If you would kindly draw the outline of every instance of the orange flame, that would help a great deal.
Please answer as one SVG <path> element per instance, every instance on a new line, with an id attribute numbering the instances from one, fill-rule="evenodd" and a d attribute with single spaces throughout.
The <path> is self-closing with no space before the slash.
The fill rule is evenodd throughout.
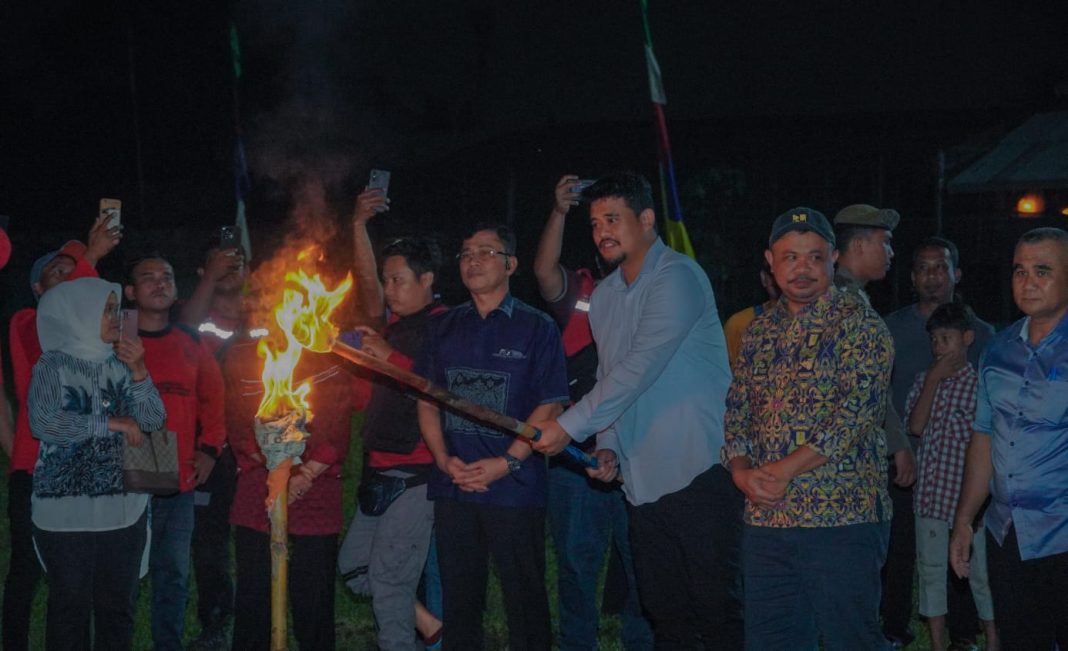
<path id="1" fill-rule="evenodd" d="M 263 421 L 275 420 L 292 412 L 304 413 L 308 422 L 312 417 L 307 397 L 311 389 L 310 382 L 306 381 L 293 390 L 292 376 L 304 347 L 319 352 L 328 352 L 339 331 L 330 321 L 330 316 L 343 300 L 354 282 L 351 273 L 333 289 L 328 289 L 318 274 L 310 276 L 303 270 L 285 273 L 285 281 L 290 287 L 285 288 L 281 302 L 275 309 L 275 319 L 286 340 L 286 349 L 279 351 L 273 349 L 266 339 L 261 339 L 257 350 L 265 360 L 262 376 L 264 395 L 256 415 Z"/>

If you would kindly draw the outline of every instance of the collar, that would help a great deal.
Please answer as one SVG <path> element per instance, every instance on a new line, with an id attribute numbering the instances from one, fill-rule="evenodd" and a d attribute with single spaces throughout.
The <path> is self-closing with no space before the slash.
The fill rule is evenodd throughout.
<path id="1" fill-rule="evenodd" d="M 602 282 L 619 291 L 625 291 L 632 287 L 636 286 L 644 275 L 655 267 L 661 256 L 667 248 L 659 236 L 658 236 L 646 253 L 642 266 L 633 282 L 629 286 L 624 280 L 621 268 L 618 267 Z"/>
<path id="2" fill-rule="evenodd" d="M 156 331 L 147 331 L 139 329 L 138 332 L 138 336 L 142 338 L 160 338 L 165 336 L 170 333 L 174 326 L 174 323 L 168 323 L 163 329 Z"/>
<path id="3" fill-rule="evenodd" d="M 487 314 L 487 318 L 491 314 L 498 311 L 503 312 L 507 317 L 511 318 L 513 314 L 516 299 L 509 292 L 496 307 Z M 470 300 L 457 307 L 456 309 L 472 312 L 478 316 L 478 311 L 474 306 L 473 301 Z"/>
<path id="4" fill-rule="evenodd" d="M 1052 341 L 1059 341 L 1068 338 L 1068 313 L 1066 313 L 1055 327 L 1036 345 L 1032 347 L 1029 341 L 1028 330 L 1031 319 L 1031 316 L 1026 316 L 1019 322 L 1020 326 L 1018 331 L 1015 336 L 1027 346 L 1037 349 Z"/>
<path id="5" fill-rule="evenodd" d="M 832 285 L 814 301 L 806 305 L 796 314 L 791 313 L 785 296 L 781 296 L 770 312 L 773 318 L 783 321 L 796 319 L 807 325 L 819 325 L 831 320 L 835 320 L 841 317 L 840 308 L 849 293 Z"/>

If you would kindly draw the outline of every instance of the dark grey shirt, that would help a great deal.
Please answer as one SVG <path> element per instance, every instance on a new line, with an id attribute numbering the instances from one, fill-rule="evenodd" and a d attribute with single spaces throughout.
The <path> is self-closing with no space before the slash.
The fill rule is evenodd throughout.
<path id="1" fill-rule="evenodd" d="M 903 414 L 908 393 L 918 373 L 927 369 L 933 361 L 929 336 L 925 327 L 927 317 L 921 314 L 916 304 L 911 304 L 886 316 L 884 320 L 890 330 L 895 346 L 895 358 L 891 382 L 892 403 L 899 414 Z M 980 356 L 995 332 L 992 325 L 976 317 L 975 322 L 975 342 L 970 346 L 968 359 L 978 371 Z"/>

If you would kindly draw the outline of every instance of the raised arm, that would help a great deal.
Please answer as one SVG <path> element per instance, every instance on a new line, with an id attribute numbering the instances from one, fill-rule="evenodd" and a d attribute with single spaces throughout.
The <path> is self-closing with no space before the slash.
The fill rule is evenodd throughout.
<path id="1" fill-rule="evenodd" d="M 357 199 L 352 221 L 354 249 L 354 272 L 359 293 L 358 305 L 363 315 L 373 323 L 380 323 L 384 317 L 384 293 L 378 275 L 374 249 L 367 228 L 368 221 L 379 213 L 389 211 L 389 201 L 381 189 L 364 189 Z"/>
<path id="2" fill-rule="evenodd" d="M 563 272 L 559 265 L 561 254 L 566 218 L 571 207 L 579 203 L 579 194 L 570 190 L 580 178 L 573 175 L 565 175 L 558 182 L 554 191 L 554 203 L 541 235 L 534 263 L 534 271 L 542 297 L 548 301 L 557 301 L 565 289 Z"/>

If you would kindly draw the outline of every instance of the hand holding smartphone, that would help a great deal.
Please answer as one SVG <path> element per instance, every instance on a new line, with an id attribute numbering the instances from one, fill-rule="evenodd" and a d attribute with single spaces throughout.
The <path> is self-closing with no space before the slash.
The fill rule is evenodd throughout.
<path id="1" fill-rule="evenodd" d="M 135 309 L 122 309 L 120 317 L 120 338 L 128 340 L 134 340 L 138 335 L 138 311 Z"/>
<path id="2" fill-rule="evenodd" d="M 368 185 L 368 189 L 381 189 L 383 196 L 388 196 L 388 192 L 391 174 L 388 170 L 371 169 Z"/>
<path id="3" fill-rule="evenodd" d="M 120 199 L 106 198 L 101 198 L 99 204 L 99 217 L 107 217 L 107 230 L 118 228 L 121 224 L 121 211 L 122 203 Z"/>
<path id="4" fill-rule="evenodd" d="M 240 237 L 241 233 L 239 227 L 235 226 L 223 226 L 220 230 L 219 250 L 226 250 L 240 248 Z"/>

